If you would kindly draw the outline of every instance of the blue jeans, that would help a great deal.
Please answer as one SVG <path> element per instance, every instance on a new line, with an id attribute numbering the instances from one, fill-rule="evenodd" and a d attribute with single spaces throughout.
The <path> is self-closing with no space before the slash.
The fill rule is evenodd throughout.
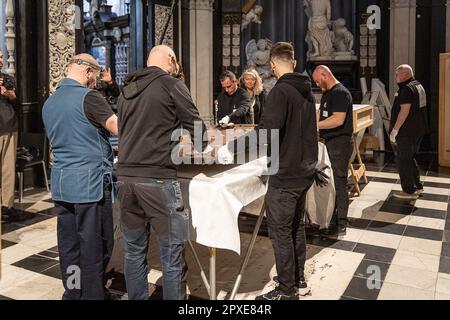
<path id="1" fill-rule="evenodd" d="M 160 256 L 163 272 L 163 294 L 165 300 L 181 300 L 186 299 L 186 280 L 187 268 L 184 255 L 185 246 L 188 239 L 188 230 L 189 212 L 184 206 L 179 181 L 172 179 L 155 179 L 132 177 L 118 177 L 118 190 L 121 212 L 120 218 L 122 236 L 124 240 L 124 271 L 129 300 L 145 300 L 149 298 L 147 277 L 148 273 L 148 267 L 147 256 L 149 244 L 150 227 L 157 233 L 160 250 Z"/>

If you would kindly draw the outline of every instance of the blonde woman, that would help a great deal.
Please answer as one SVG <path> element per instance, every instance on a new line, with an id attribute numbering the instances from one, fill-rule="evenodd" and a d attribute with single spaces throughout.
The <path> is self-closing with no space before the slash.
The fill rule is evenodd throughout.
<path id="1" fill-rule="evenodd" d="M 262 80 L 258 73 L 255 69 L 248 69 L 243 72 L 241 79 L 241 84 L 242 88 L 246 90 L 250 98 L 250 107 L 249 109 L 251 117 L 251 124 L 259 124 L 261 119 L 262 113 L 264 108 L 265 98 L 265 92 L 263 88 Z"/>

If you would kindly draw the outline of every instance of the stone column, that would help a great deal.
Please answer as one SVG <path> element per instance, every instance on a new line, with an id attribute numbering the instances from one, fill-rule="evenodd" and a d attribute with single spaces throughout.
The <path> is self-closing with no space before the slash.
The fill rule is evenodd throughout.
<path id="1" fill-rule="evenodd" d="M 49 83 L 50 93 L 54 92 L 59 81 L 65 77 L 66 67 L 71 57 L 75 55 L 76 49 L 76 32 L 77 10 L 75 4 L 75 0 L 48 0 L 48 21 L 49 43 Z"/>
<path id="2" fill-rule="evenodd" d="M 6 47 L 8 52 L 4 54 L 5 60 L 7 61 L 8 65 L 6 73 L 14 77 L 16 72 L 15 65 L 15 39 L 16 37 L 14 27 L 15 12 L 14 7 L 13 0 L 7 0 L 5 10 L 7 22 L 6 25 L 6 35 L 5 33 Z"/>
<path id="3" fill-rule="evenodd" d="M 395 79 L 395 68 L 401 64 L 409 64 L 414 70 L 415 64 L 415 51 L 416 15 L 416 0 L 391 0 L 390 3 L 390 87 L 389 85 L 391 102 L 394 97 L 397 87 Z"/>
<path id="4" fill-rule="evenodd" d="M 192 97 L 198 108 L 203 121 L 212 123 L 213 119 L 213 36 L 213 4 L 214 0 L 191 0 L 189 4 L 190 18 L 190 86 Z"/>

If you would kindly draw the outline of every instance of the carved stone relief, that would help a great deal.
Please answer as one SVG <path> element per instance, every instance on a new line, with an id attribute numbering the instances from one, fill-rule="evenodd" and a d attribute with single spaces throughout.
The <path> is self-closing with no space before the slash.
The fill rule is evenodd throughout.
<path id="1" fill-rule="evenodd" d="M 75 53 L 75 24 L 66 23 L 69 21 L 75 21 L 75 0 L 48 0 L 48 17 L 49 39 L 49 67 L 50 93 L 53 93 L 56 89 L 57 84 L 64 78 L 66 71 L 66 67 L 70 59 Z"/>
<path id="2" fill-rule="evenodd" d="M 155 5 L 155 36 L 156 44 L 159 44 L 163 32 L 166 24 L 168 16 L 169 16 L 171 11 L 171 7 L 159 5 Z M 173 30 L 173 16 L 170 20 L 169 26 L 165 35 L 164 39 L 163 44 L 173 48 L 173 39 L 174 35 Z"/>

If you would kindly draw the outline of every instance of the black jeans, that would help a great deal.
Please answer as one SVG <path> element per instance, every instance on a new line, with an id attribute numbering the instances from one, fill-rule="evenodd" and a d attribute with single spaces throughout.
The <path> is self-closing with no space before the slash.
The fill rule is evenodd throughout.
<path id="1" fill-rule="evenodd" d="M 57 233 L 60 264 L 63 284 L 65 289 L 63 300 L 105 300 L 105 271 L 111 257 L 114 243 L 111 192 L 112 185 L 109 177 L 104 178 L 104 197 L 99 202 L 78 204 L 56 201 L 55 206 L 57 217 Z"/>
<path id="2" fill-rule="evenodd" d="M 294 286 L 298 285 L 300 278 L 304 276 L 304 267 L 306 259 L 306 252 L 305 221 L 304 223 L 306 196 L 310 186 L 296 189 L 281 189 L 270 186 L 269 181 L 269 188 L 265 198 L 267 213 L 267 224 L 274 251 L 276 266 L 280 289 L 286 294 L 290 294 L 294 292 Z"/>
<path id="3" fill-rule="evenodd" d="M 335 205 L 335 209 L 332 221 L 339 224 L 346 224 L 347 220 L 349 204 L 349 200 L 347 188 L 348 182 L 348 172 L 349 162 L 353 152 L 353 142 L 351 136 L 340 136 L 326 141 L 326 145 L 332 168 L 336 194 Z"/>
<path id="4" fill-rule="evenodd" d="M 406 193 L 412 194 L 418 189 L 424 188 L 420 181 L 420 177 L 419 168 L 415 156 L 419 150 L 422 139 L 422 137 L 414 138 L 416 137 L 397 137 L 397 161 L 401 182 L 402 190 Z"/>

